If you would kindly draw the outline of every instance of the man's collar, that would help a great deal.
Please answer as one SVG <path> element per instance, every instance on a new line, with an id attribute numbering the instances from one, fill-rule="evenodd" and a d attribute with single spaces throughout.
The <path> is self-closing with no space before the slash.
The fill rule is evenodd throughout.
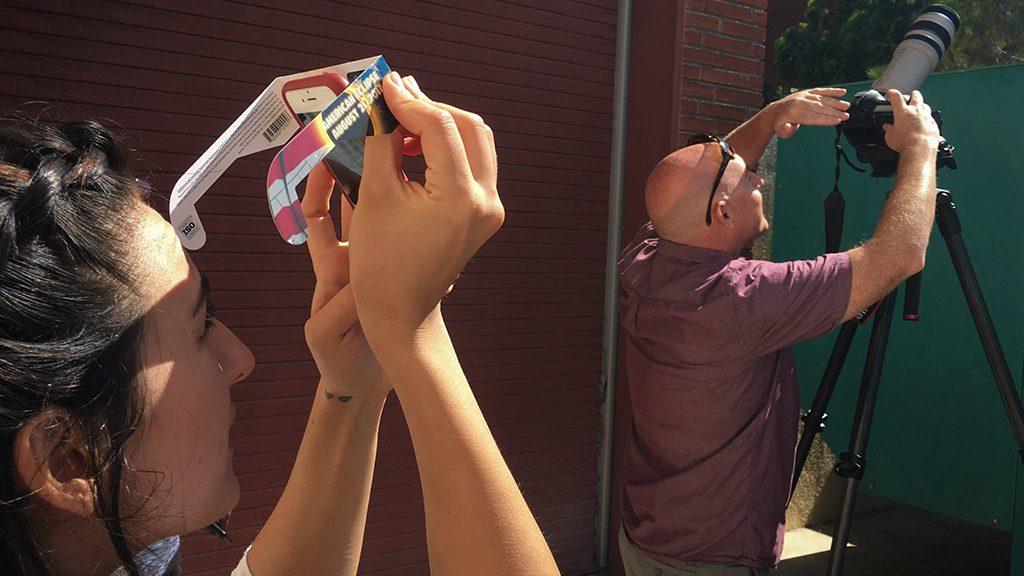
<path id="1" fill-rule="evenodd" d="M 699 247 L 673 242 L 662 237 L 658 237 L 659 246 L 658 251 L 678 259 L 697 263 L 722 258 L 730 260 L 738 258 L 741 256 L 709 248 Z"/>

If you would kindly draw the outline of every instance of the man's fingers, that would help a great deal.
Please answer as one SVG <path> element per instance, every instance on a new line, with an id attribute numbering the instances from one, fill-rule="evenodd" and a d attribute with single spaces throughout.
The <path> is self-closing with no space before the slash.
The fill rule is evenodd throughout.
<path id="1" fill-rule="evenodd" d="M 903 98 L 903 95 L 897 90 L 891 89 L 887 91 L 886 96 L 893 108 L 894 112 L 902 112 L 906 110 L 907 105 Z"/>
<path id="2" fill-rule="evenodd" d="M 910 101 L 909 103 L 912 105 L 919 105 L 925 103 L 922 94 L 917 90 L 913 90 L 911 94 Z"/>
<path id="3" fill-rule="evenodd" d="M 786 122 L 788 123 L 783 124 L 777 134 L 782 138 L 788 138 L 792 136 L 799 128 L 799 124 L 795 124 Z"/>
<path id="4" fill-rule="evenodd" d="M 822 97 L 820 101 L 825 105 L 837 110 L 844 111 L 848 110 L 851 105 L 850 101 L 841 100 L 836 98 L 826 97 Z"/>
<path id="5" fill-rule="evenodd" d="M 320 252 L 323 247 L 332 245 L 337 243 L 337 232 L 330 211 L 330 200 L 334 186 L 334 180 L 329 170 L 321 163 L 314 167 L 307 179 L 305 190 L 301 203 L 301 209 L 307 223 L 308 244 L 311 256 L 316 264 Z"/>
<path id="6" fill-rule="evenodd" d="M 844 119 L 848 117 L 848 113 L 823 101 L 819 101 L 812 107 L 812 111 L 817 113 L 836 118 L 840 118 Z"/>
<path id="7" fill-rule="evenodd" d="M 820 87 L 822 88 L 815 88 L 808 91 L 809 93 L 821 96 L 825 96 L 836 97 L 842 96 L 846 94 L 847 90 L 844 88 Z"/>
<path id="8" fill-rule="evenodd" d="M 428 171 L 435 170 L 459 178 L 470 179 L 472 175 L 464 146 L 452 114 L 426 101 L 418 99 L 405 86 L 396 73 L 392 72 L 384 80 L 384 96 L 392 113 L 405 129 L 412 135 L 420 138 L 424 158 Z M 403 142 L 399 133 L 397 150 L 400 158 Z M 391 173 L 396 175 L 400 164 L 393 162 Z M 369 142 L 371 139 L 367 139 L 367 156 L 370 152 Z"/>
<path id="9" fill-rule="evenodd" d="M 811 125 L 834 125 L 848 118 L 848 113 L 825 105 L 819 102 L 807 101 L 806 104 L 794 110 L 795 111 L 784 120 L 793 123 L 797 123 Z"/>

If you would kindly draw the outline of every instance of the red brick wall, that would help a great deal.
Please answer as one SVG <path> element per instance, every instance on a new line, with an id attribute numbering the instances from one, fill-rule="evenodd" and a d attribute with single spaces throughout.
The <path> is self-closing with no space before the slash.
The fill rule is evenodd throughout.
<path id="1" fill-rule="evenodd" d="M 681 43 L 682 59 L 680 74 L 681 86 L 679 108 L 680 120 L 679 139 L 681 146 L 690 135 L 700 132 L 712 132 L 724 135 L 759 109 L 763 99 L 764 67 L 768 0 L 681 0 L 685 3 Z"/>

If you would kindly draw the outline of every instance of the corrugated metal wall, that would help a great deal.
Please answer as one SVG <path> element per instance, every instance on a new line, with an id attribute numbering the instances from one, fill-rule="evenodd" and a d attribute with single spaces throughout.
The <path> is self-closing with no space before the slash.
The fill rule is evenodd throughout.
<path id="1" fill-rule="evenodd" d="M 582 573 L 593 567 L 598 383 L 600 373 L 603 253 L 605 240 L 616 0 L 410 0 L 331 2 L 252 0 L 245 3 L 219 0 L 127 3 L 92 0 L 15 3 L 0 10 L 0 110 L 37 113 L 40 106 L 22 106 L 29 99 L 55 103 L 49 117 L 98 118 L 121 126 L 136 147 L 141 169 L 163 193 L 274 76 L 381 53 L 403 74 L 413 73 L 431 96 L 482 114 L 497 133 L 502 192 L 508 214 L 506 227 L 477 255 L 446 305 L 446 315 L 467 372 L 500 445 L 554 549 L 565 575 Z M 233 388 L 239 415 L 234 429 L 235 465 L 244 493 L 230 524 L 236 543 L 248 544 L 280 495 L 293 459 L 318 376 L 301 337 L 313 279 L 304 249 L 291 247 L 278 240 L 262 195 L 267 153 L 239 161 L 198 206 L 211 237 L 195 259 L 211 278 L 220 317 L 253 348 L 259 364 L 249 380 Z M 413 575 L 427 573 L 420 490 L 410 440 L 395 399 L 386 407 L 361 574 Z M 226 574 L 241 555 L 241 547 L 228 549 L 208 535 L 186 538 L 184 567 L 189 574 Z"/>

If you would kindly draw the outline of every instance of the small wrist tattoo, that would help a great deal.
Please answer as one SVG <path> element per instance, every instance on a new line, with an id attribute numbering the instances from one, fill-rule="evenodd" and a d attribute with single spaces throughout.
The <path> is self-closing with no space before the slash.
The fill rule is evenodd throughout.
<path id="1" fill-rule="evenodd" d="M 325 391 L 325 395 L 327 399 L 337 399 L 340 403 L 345 403 L 349 402 L 352 398 L 352 396 L 348 396 L 336 395 L 329 391 Z"/>

